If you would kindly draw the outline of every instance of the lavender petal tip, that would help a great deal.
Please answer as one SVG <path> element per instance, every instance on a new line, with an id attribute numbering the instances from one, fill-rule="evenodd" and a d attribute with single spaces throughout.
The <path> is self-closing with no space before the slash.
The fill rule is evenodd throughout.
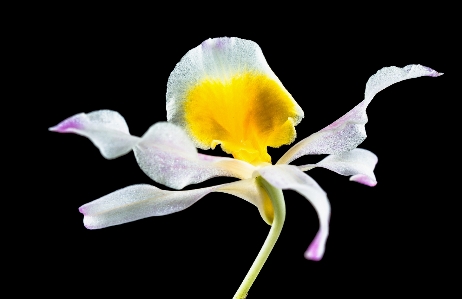
<path id="1" fill-rule="evenodd" d="M 427 76 L 436 77 L 443 75 L 445 73 L 440 73 L 428 67 L 425 67 L 429 73 L 430 74 Z"/>

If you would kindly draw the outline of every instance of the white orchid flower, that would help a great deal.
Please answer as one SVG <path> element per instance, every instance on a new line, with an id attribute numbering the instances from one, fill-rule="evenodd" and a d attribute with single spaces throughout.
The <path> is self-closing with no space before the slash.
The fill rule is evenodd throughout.
<path id="1" fill-rule="evenodd" d="M 259 46 L 254 42 L 237 38 L 218 38 L 207 40 L 187 53 L 176 66 L 168 79 L 167 92 L 167 122 L 157 122 L 141 137 L 132 136 L 124 119 L 118 112 L 106 110 L 77 114 L 65 120 L 49 130 L 64 133 L 75 133 L 89 138 L 107 159 L 114 159 L 133 150 L 140 168 L 155 181 L 175 189 L 181 189 L 190 184 L 199 183 L 216 176 L 234 177 L 241 180 L 230 183 L 193 190 L 181 191 L 168 191 L 144 184 L 128 186 L 81 206 L 79 210 L 84 214 L 84 225 L 91 230 L 125 223 L 152 216 L 166 215 L 186 209 L 210 192 L 221 192 L 234 195 L 255 205 L 264 221 L 272 226 L 268 237 L 253 265 L 234 298 L 244 298 L 268 256 L 281 231 L 285 216 L 285 206 L 281 190 L 291 189 L 296 191 L 306 198 L 316 210 L 319 218 L 319 230 L 305 253 L 306 259 L 321 260 L 329 232 L 330 205 L 326 194 L 316 182 L 304 172 L 316 167 L 322 167 L 346 176 L 350 176 L 350 180 L 374 187 L 377 183 L 373 172 L 378 157 L 368 150 L 357 148 L 366 138 L 365 125 L 367 121 L 366 109 L 374 96 L 384 88 L 403 80 L 424 76 L 436 77 L 442 74 L 421 65 L 408 65 L 403 68 L 387 67 L 380 70 L 367 81 L 364 100 L 343 116 L 328 126 L 295 144 L 273 166 L 266 147 L 278 147 L 292 143 L 296 136 L 295 127 L 304 117 L 303 111 L 270 68 Z M 317 164 L 298 166 L 288 165 L 296 159 L 308 154 L 330 154 Z M 197 153 L 196 147 L 203 149 L 212 149 L 219 144 L 226 153 L 232 154 L 234 158 L 210 156 Z"/>

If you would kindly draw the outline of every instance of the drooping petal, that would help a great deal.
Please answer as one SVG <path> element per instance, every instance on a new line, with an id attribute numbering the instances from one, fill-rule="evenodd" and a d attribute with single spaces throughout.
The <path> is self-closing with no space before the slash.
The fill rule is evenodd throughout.
<path id="1" fill-rule="evenodd" d="M 367 150 L 359 148 L 357 148 L 350 151 L 341 153 L 337 155 L 329 155 L 317 164 L 310 164 L 298 167 L 301 171 L 306 171 L 316 167 L 322 167 L 330 170 L 342 175 L 351 176 L 350 180 L 370 186 L 375 186 L 377 182 L 373 171 L 378 160 L 377 156 L 373 153 Z"/>
<path id="2" fill-rule="evenodd" d="M 129 222 L 153 216 L 161 216 L 177 212 L 186 209 L 203 197 L 213 191 L 227 193 L 238 196 L 255 205 L 261 210 L 260 204 L 261 202 L 259 191 L 255 187 L 254 179 L 253 179 L 199 189 L 182 191 L 172 191 L 162 190 L 150 185 L 143 184 L 130 186 L 116 191 L 84 205 L 78 209 L 84 216 L 84 225 L 89 229 L 97 229 L 112 226 Z"/>
<path id="3" fill-rule="evenodd" d="M 319 229 L 314 239 L 309 246 L 304 256 L 308 259 L 317 261 L 321 259 L 324 253 L 325 245 L 329 232 L 330 204 L 325 192 L 321 188 L 313 179 L 304 173 L 295 166 L 289 165 L 275 165 L 261 168 L 257 170 L 260 175 L 271 184 L 277 188 L 294 190 L 302 195 L 309 200 L 317 212 L 319 220 Z"/>
<path id="4" fill-rule="evenodd" d="M 443 74 L 435 71 L 427 67 L 419 65 L 408 65 L 403 68 L 393 67 L 386 67 L 380 70 L 374 75 L 370 77 L 366 85 L 365 94 L 365 99 L 343 116 L 333 123 L 299 142 L 286 152 L 276 164 L 287 164 L 296 159 L 304 155 L 313 154 L 338 154 L 349 151 L 357 147 L 366 138 L 365 125 L 367 121 L 366 109 L 372 99 L 378 92 L 391 85 L 398 82 L 409 79 L 424 76 L 436 77 Z"/>
<path id="5" fill-rule="evenodd" d="M 149 128 L 149 130 L 144 134 L 140 143 L 134 148 L 135 156 L 141 169 L 152 179 L 157 182 L 176 189 L 180 189 L 190 184 L 199 183 L 212 177 L 221 176 L 235 177 L 242 179 L 246 179 L 251 177 L 255 167 L 246 162 L 224 157 L 215 157 L 206 155 L 198 154 L 195 146 L 183 130 L 179 127 L 171 123 L 163 122 L 158 122 Z"/>
<path id="6" fill-rule="evenodd" d="M 167 119 L 184 128 L 193 139 L 197 147 L 204 149 L 215 148 L 219 143 L 225 152 L 230 153 L 236 158 L 255 164 L 262 162 L 270 162 L 271 158 L 266 151 L 267 146 L 276 147 L 291 143 L 295 138 L 295 127 L 303 117 L 303 111 L 284 87 L 268 65 L 259 46 L 252 41 L 227 37 L 206 40 L 199 46 L 189 51 L 176 66 L 168 79 L 167 90 Z"/>
<path id="7" fill-rule="evenodd" d="M 107 159 L 113 159 L 126 154 L 132 150 L 133 146 L 139 142 L 139 138 L 131 135 L 129 133 L 128 127 L 124 119 L 118 112 L 109 110 L 98 110 L 87 114 L 83 113 L 77 114 L 66 119 L 54 127 L 49 128 L 49 130 L 61 133 L 75 133 L 89 138 L 100 151 L 103 156 Z"/>
<path id="8" fill-rule="evenodd" d="M 105 158 L 112 159 L 124 155 L 133 149 L 141 169 L 153 180 L 172 188 L 180 189 L 187 185 L 201 182 L 215 176 L 225 176 L 246 179 L 251 177 L 254 170 L 254 166 L 239 160 L 223 157 L 216 157 L 198 154 L 192 142 L 181 128 L 171 123 L 161 122 L 155 124 L 140 138 L 129 134 L 128 127 L 124 119 L 118 112 L 109 110 L 99 110 L 87 114 L 80 113 L 65 120 L 49 130 L 64 133 L 75 133 L 87 137 L 98 147 Z"/>

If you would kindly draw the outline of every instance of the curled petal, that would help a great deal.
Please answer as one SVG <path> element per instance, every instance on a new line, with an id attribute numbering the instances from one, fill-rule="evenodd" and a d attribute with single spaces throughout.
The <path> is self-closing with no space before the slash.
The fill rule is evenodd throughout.
<path id="1" fill-rule="evenodd" d="M 295 166 L 289 165 L 276 165 L 274 166 L 269 166 L 259 169 L 258 172 L 264 179 L 277 188 L 282 189 L 289 189 L 294 190 L 302 195 L 309 200 L 317 212 L 319 220 L 319 229 L 314 239 L 309 246 L 304 256 L 308 259 L 317 261 L 322 258 L 325 250 L 325 245 L 329 232 L 330 204 L 325 192 L 321 188 L 313 179 L 304 173 Z"/>
<path id="2" fill-rule="evenodd" d="M 207 40 L 187 53 L 176 66 L 169 77 L 167 85 L 167 120 L 184 128 L 199 148 L 210 149 L 221 143 L 222 149 L 236 158 L 255 164 L 272 161 L 267 152 L 267 146 L 276 147 L 293 142 L 296 135 L 294 126 L 298 124 L 303 117 L 303 111 L 273 72 L 267 63 L 259 46 L 254 42 L 242 39 L 225 37 Z"/>
<path id="3" fill-rule="evenodd" d="M 366 109 L 372 99 L 378 92 L 391 85 L 398 82 L 409 79 L 424 76 L 436 77 L 442 74 L 422 65 L 409 65 L 402 68 L 392 66 L 381 69 L 377 73 L 370 77 L 366 85 L 365 94 L 365 99 L 343 116 L 333 123 L 321 130 L 300 141 L 285 153 L 276 164 L 287 164 L 296 159 L 304 155 L 313 154 L 339 154 L 343 152 L 350 151 L 357 147 L 366 137 L 365 125 L 367 121 Z"/>
<path id="4" fill-rule="evenodd" d="M 87 137 L 99 148 L 102 155 L 108 159 L 116 158 L 134 150 L 136 158 L 142 170 L 155 181 L 175 189 L 180 189 L 187 185 L 201 182 L 215 176 L 227 176 L 242 179 L 250 178 L 254 170 L 254 166 L 239 160 L 223 157 L 216 157 L 199 154 L 191 141 L 181 128 L 173 124 L 165 122 L 160 122 L 153 125 L 142 138 L 130 135 L 127 124 L 124 119 L 118 112 L 109 110 L 99 110 L 87 114 L 80 113 L 65 120 L 49 130 L 64 133 L 75 133 Z"/>
<path id="5" fill-rule="evenodd" d="M 226 176 L 244 179 L 250 178 L 255 167 L 243 161 L 224 157 L 215 157 L 206 155 L 198 154 L 195 146 L 183 130 L 179 127 L 171 123 L 163 122 L 159 122 L 150 127 L 134 150 L 136 158 L 141 169 L 152 179 L 157 182 L 176 189 L 180 189 L 187 185 L 202 182 L 212 177 L 221 176 Z"/>
<path id="6" fill-rule="evenodd" d="M 126 154 L 131 151 L 134 145 L 139 141 L 139 137 L 131 136 L 129 133 L 128 127 L 123 117 L 118 112 L 110 110 L 99 110 L 87 114 L 81 113 L 68 118 L 57 125 L 53 127 L 49 128 L 49 130 L 61 133 L 75 133 L 89 138 L 100 151 L 103 156 L 107 159 L 113 159 Z"/>
<path id="7" fill-rule="evenodd" d="M 261 210 L 262 201 L 259 197 L 260 195 L 254 179 L 250 179 L 241 181 L 199 189 L 182 191 L 172 191 L 162 190 L 150 185 L 143 184 L 130 186 L 116 191 L 84 205 L 78 209 L 84 216 L 84 225 L 89 229 L 97 229 L 112 226 L 129 222 L 153 216 L 161 216 L 177 212 L 186 209 L 203 197 L 213 191 L 227 193 L 238 196 L 255 205 Z"/>
<path id="8" fill-rule="evenodd" d="M 322 167 L 330 170 L 342 175 L 351 176 L 350 180 L 370 186 L 375 186 L 377 182 L 373 171 L 378 160 L 376 154 L 364 149 L 357 148 L 350 151 L 341 153 L 337 155 L 329 155 L 317 164 L 310 164 L 297 167 L 303 171 L 309 170 L 315 167 Z"/>

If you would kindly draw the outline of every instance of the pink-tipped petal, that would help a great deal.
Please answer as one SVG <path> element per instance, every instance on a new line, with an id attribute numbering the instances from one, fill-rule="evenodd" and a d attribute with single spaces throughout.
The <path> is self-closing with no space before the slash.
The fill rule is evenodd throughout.
<path id="1" fill-rule="evenodd" d="M 367 150 L 359 148 L 357 148 L 350 151 L 341 153 L 337 155 L 329 155 L 317 164 L 311 164 L 297 167 L 303 171 L 307 171 L 315 167 L 320 167 L 325 168 L 345 176 L 351 176 L 349 180 L 370 186 L 375 186 L 377 182 L 373 171 L 378 160 L 375 154 Z"/>
<path id="2" fill-rule="evenodd" d="M 294 190 L 308 199 L 315 209 L 318 215 L 319 221 L 319 230 L 304 256 L 308 259 L 317 261 L 321 259 L 324 253 L 326 240 L 329 234 L 330 204 L 325 192 L 321 188 L 314 180 L 295 166 L 289 165 L 275 165 L 264 167 L 258 170 L 259 174 L 266 180 L 275 187 L 283 190 L 288 189 Z"/>
<path id="3" fill-rule="evenodd" d="M 323 237 L 322 237 L 320 232 L 318 232 L 312 242 L 307 249 L 304 254 L 305 258 L 310 260 L 319 261 L 323 256 L 325 249 L 325 240 L 324 242 L 322 241 Z"/>
<path id="4" fill-rule="evenodd" d="M 350 181 L 354 181 L 368 186 L 373 187 L 377 184 L 377 181 L 373 179 L 369 176 L 361 174 L 359 174 L 350 177 Z"/>
<path id="5" fill-rule="evenodd" d="M 102 155 L 108 159 L 116 158 L 133 150 L 140 167 L 153 180 L 172 188 L 180 189 L 187 185 L 202 182 L 212 177 L 221 176 L 235 177 L 241 179 L 246 179 L 251 177 L 255 167 L 243 161 L 224 157 L 215 157 L 199 154 L 193 143 L 181 128 L 171 123 L 161 122 L 154 124 L 141 138 L 130 135 L 125 119 L 119 113 L 109 110 L 99 110 L 87 114 L 81 113 L 73 116 L 48 130 L 64 133 L 75 133 L 89 138 L 99 149 Z"/>
<path id="6" fill-rule="evenodd" d="M 372 99 L 378 92 L 393 84 L 405 80 L 425 76 L 436 77 L 442 74 L 427 67 L 420 65 L 409 65 L 402 68 L 392 66 L 383 68 L 370 77 L 366 85 L 365 94 L 365 99 L 343 116 L 325 128 L 311 135 L 297 143 L 282 156 L 276 164 L 287 164 L 296 159 L 304 155 L 313 154 L 338 154 L 352 150 L 362 143 L 366 137 L 365 125 L 368 120 L 366 113 L 366 109 Z"/>
<path id="7" fill-rule="evenodd" d="M 62 133 L 75 133 L 75 130 L 79 130 L 84 128 L 85 124 L 86 118 L 84 113 L 80 113 L 68 118 L 61 122 L 57 125 L 49 128 L 50 131 Z"/>
<path id="8" fill-rule="evenodd" d="M 51 131 L 62 133 L 75 133 L 89 138 L 100 151 L 103 156 L 107 159 L 113 159 L 123 155 L 131 151 L 134 145 L 139 141 L 139 137 L 131 136 L 129 133 L 128 127 L 123 117 L 118 112 L 109 110 L 98 110 L 87 114 L 81 113 L 68 118 L 57 125 L 48 129 Z"/>
<path id="9" fill-rule="evenodd" d="M 250 178 L 254 169 L 252 165 L 243 161 L 224 157 L 214 157 L 201 154 L 198 154 L 194 145 L 187 135 L 180 127 L 168 122 L 159 122 L 150 127 L 148 131 L 144 134 L 141 141 L 134 149 L 135 156 L 140 167 L 150 178 L 159 183 L 175 189 L 180 189 L 190 184 L 200 183 L 212 177 L 223 176 L 236 177 L 242 179 Z"/>

